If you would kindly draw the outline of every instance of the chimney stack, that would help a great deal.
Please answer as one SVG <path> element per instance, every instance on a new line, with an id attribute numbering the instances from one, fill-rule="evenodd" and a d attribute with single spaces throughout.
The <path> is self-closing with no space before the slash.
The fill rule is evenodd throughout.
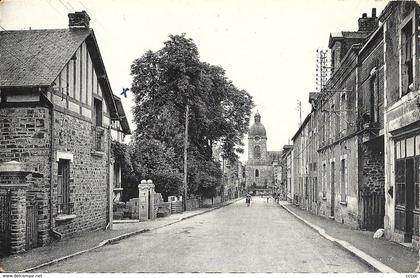
<path id="1" fill-rule="evenodd" d="M 69 27 L 70 29 L 79 28 L 89 28 L 90 18 L 88 14 L 84 10 L 80 12 L 69 13 L 68 15 L 69 21 Z"/>
<path id="2" fill-rule="evenodd" d="M 378 27 L 378 19 L 376 16 L 376 8 L 373 8 L 372 11 L 372 16 L 370 17 L 367 16 L 367 13 L 363 13 L 361 18 L 358 19 L 358 31 L 368 32 L 372 32 L 376 30 Z"/>

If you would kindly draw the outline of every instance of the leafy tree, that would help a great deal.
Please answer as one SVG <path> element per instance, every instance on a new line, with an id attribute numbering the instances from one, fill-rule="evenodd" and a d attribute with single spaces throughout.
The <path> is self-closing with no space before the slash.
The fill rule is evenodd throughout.
<path id="1" fill-rule="evenodd" d="M 126 144 L 121 143 L 116 141 L 111 141 L 111 153 L 115 161 L 115 163 L 121 167 L 121 184 L 124 189 L 122 199 L 125 201 L 138 195 L 138 191 L 137 186 L 139 182 L 137 176 L 134 172 L 132 163 L 131 150 L 131 146 Z"/>
<path id="2" fill-rule="evenodd" d="M 130 68 L 133 78 L 132 89 L 136 105 L 133 110 L 137 128 L 135 132 L 135 153 L 133 165 L 136 174 L 145 178 L 156 176 L 156 185 L 163 192 L 174 192 L 176 187 L 181 188 L 183 165 L 183 158 L 186 105 L 190 106 L 189 120 L 188 173 L 189 193 L 214 196 L 216 187 L 221 185 L 221 172 L 220 165 L 213 161 L 213 147 L 215 143 L 221 143 L 223 157 L 233 161 L 238 157 L 237 153 L 243 152 L 242 145 L 242 139 L 248 128 L 251 111 L 253 104 L 252 98 L 246 91 L 237 89 L 226 77 L 224 69 L 200 61 L 197 47 L 191 39 L 183 35 L 171 35 L 169 40 L 164 43 L 164 47 L 156 52 L 148 51 L 141 57 L 135 60 Z"/>

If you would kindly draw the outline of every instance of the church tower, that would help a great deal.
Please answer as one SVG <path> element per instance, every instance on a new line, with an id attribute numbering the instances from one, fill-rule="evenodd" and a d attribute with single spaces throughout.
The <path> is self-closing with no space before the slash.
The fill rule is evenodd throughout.
<path id="1" fill-rule="evenodd" d="M 253 165 L 263 165 L 267 163 L 267 139 L 265 127 L 261 123 L 261 115 L 257 112 L 254 117 L 254 123 L 251 127 L 248 136 L 248 164 Z"/>
<path id="2" fill-rule="evenodd" d="M 245 167 L 246 171 L 246 186 L 248 191 L 251 191 L 258 195 L 270 194 L 272 185 L 274 180 L 274 174 L 269 155 L 267 151 L 267 137 L 266 130 L 261 121 L 261 115 L 257 112 L 254 117 L 254 122 L 249 129 L 248 138 L 248 160 Z"/>

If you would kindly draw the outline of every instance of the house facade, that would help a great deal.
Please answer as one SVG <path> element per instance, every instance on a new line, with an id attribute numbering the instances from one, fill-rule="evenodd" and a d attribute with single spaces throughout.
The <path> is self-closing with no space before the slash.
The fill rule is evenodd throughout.
<path id="1" fill-rule="evenodd" d="M 17 204 L 26 208 L 21 216 L 26 222 L 26 232 L 19 239 L 23 245 L 14 241 L 1 243 L 3 247 L 19 244 L 11 249 L 15 254 L 45 244 L 55 237 L 59 238 L 84 231 L 108 228 L 112 221 L 112 190 L 110 164 L 111 122 L 121 120 L 93 30 L 89 28 L 90 17 L 84 11 L 69 14 L 69 29 L 4 31 L 0 32 L 0 51 L 2 58 L 0 65 L 1 78 L 0 83 L 1 96 L 0 109 L 0 162 L 18 161 L 24 164 L 29 173 L 26 191 L 26 204 Z M 8 235 L 13 225 L 6 221 L 1 234 Z M 0 194 L 7 197 L 11 188 L 1 187 Z"/>
<path id="2" fill-rule="evenodd" d="M 383 101 L 383 87 L 380 82 L 383 78 L 383 37 L 374 8 L 370 17 L 365 14 L 358 20 L 359 26 L 358 31 L 331 33 L 329 41 L 332 57 L 332 75 L 323 89 L 319 92 L 309 94 L 309 100 L 313 109 L 293 138 L 293 164 L 294 202 L 302 208 L 353 227 L 368 229 L 375 229 L 383 225 L 384 205 Z"/>
<path id="3" fill-rule="evenodd" d="M 385 95 L 384 101 L 385 113 L 385 168 L 386 200 L 384 225 L 385 231 L 385 236 L 389 239 L 399 242 L 412 243 L 418 250 L 420 246 L 420 179 L 420 95 L 419 88 L 420 82 L 419 73 L 419 25 L 420 21 L 419 4 L 414 1 L 400 1 L 389 3 L 381 14 L 380 19 L 383 23 L 383 32 L 385 40 L 384 51 L 384 67 L 385 75 L 384 79 Z"/>

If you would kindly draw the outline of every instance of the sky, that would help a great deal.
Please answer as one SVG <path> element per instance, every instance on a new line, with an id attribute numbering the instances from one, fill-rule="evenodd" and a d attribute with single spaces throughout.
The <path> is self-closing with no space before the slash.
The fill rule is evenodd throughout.
<path id="1" fill-rule="evenodd" d="M 261 120 L 267 131 L 267 146 L 270 151 L 281 150 L 284 144 L 288 144 L 298 128 L 300 119 L 297 104 L 299 99 L 302 104 L 302 121 L 310 111 L 308 100 L 308 93 L 315 90 L 316 48 L 327 48 L 329 33 L 341 31 L 357 31 L 357 19 L 365 12 L 370 16 L 372 8 L 377 8 L 378 16 L 388 2 L 381 0 L 305 0 L 299 1 L 281 0 L 101 0 L 0 0 L 0 27 L 8 30 L 61 28 L 68 28 L 68 12 L 86 10 L 91 18 L 91 26 L 94 30 L 114 94 L 119 95 L 123 88 L 131 87 L 130 67 L 133 61 L 150 49 L 154 51 L 162 48 L 169 35 L 185 33 L 197 44 L 201 60 L 225 68 L 227 77 L 239 88 L 248 91 L 253 97 L 256 106 L 253 113 L 258 110 L 261 115 Z M 129 91 L 127 98 L 122 99 L 123 105 L 131 125 L 131 130 L 135 129 L 131 110 L 134 104 Z M 247 161 L 247 151 L 241 157 L 241 161 Z"/>

